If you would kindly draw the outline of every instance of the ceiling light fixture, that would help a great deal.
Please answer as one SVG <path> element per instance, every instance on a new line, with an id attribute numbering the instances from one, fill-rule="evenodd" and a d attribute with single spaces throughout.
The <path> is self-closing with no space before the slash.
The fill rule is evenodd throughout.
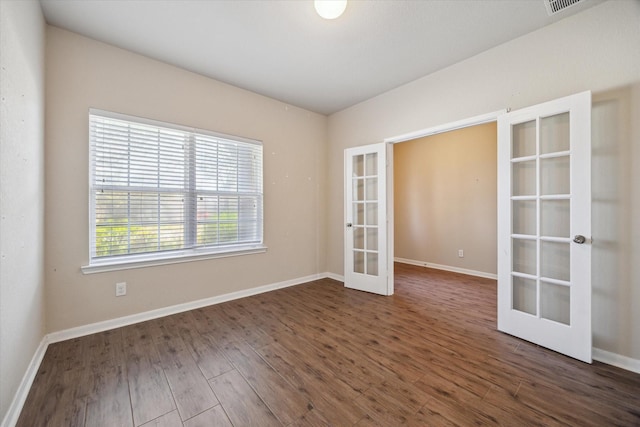
<path id="1" fill-rule="evenodd" d="M 314 0 L 314 5 L 317 12 L 322 18 L 327 19 L 333 19 L 337 18 L 342 15 L 346 8 L 347 4 L 347 0 Z"/>

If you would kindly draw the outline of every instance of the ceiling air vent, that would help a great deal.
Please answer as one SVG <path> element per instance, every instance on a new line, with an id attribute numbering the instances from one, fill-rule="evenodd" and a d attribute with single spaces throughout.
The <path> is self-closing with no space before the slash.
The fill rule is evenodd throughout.
<path id="1" fill-rule="evenodd" d="M 547 12 L 550 16 L 560 12 L 584 0 L 544 0 L 544 2 Z"/>

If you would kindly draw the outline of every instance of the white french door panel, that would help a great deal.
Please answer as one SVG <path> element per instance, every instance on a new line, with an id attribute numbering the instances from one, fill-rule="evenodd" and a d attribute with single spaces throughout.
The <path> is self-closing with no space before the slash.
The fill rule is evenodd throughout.
<path id="1" fill-rule="evenodd" d="M 589 363 L 592 359 L 591 304 L 591 122 L 591 92 L 585 92 L 501 115 L 498 119 L 498 329 L 502 331 Z"/>
<path id="2" fill-rule="evenodd" d="M 387 144 L 379 143 L 345 150 L 345 236 L 345 287 L 390 296 L 393 292 L 393 286 L 389 279 L 389 261 L 387 207 L 388 176 L 387 171 Z"/>

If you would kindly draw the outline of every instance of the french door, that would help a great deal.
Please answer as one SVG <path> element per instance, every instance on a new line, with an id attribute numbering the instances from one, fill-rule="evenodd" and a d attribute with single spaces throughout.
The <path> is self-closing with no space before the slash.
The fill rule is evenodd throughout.
<path id="1" fill-rule="evenodd" d="M 592 359 L 591 306 L 591 176 L 590 166 L 591 146 L 591 93 L 586 92 L 504 114 L 498 119 L 498 329 L 502 331 L 589 363 Z"/>
<path id="2" fill-rule="evenodd" d="M 379 143 L 345 150 L 345 286 L 351 288 L 383 295 L 393 295 L 393 271 L 389 271 L 389 259 L 387 213 L 387 171 L 387 144 Z"/>

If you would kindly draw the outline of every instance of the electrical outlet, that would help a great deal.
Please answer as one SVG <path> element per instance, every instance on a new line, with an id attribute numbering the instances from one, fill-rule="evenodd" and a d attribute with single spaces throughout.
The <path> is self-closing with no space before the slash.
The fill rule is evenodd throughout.
<path id="1" fill-rule="evenodd" d="M 458 252 L 458 256 L 459 258 L 463 258 L 464 256 L 464 251 L 461 249 L 459 249 Z"/>
<path id="2" fill-rule="evenodd" d="M 126 294 L 126 286 L 127 286 L 126 282 L 119 282 L 121 283 L 116 283 L 116 297 L 121 296 L 125 296 Z"/>

